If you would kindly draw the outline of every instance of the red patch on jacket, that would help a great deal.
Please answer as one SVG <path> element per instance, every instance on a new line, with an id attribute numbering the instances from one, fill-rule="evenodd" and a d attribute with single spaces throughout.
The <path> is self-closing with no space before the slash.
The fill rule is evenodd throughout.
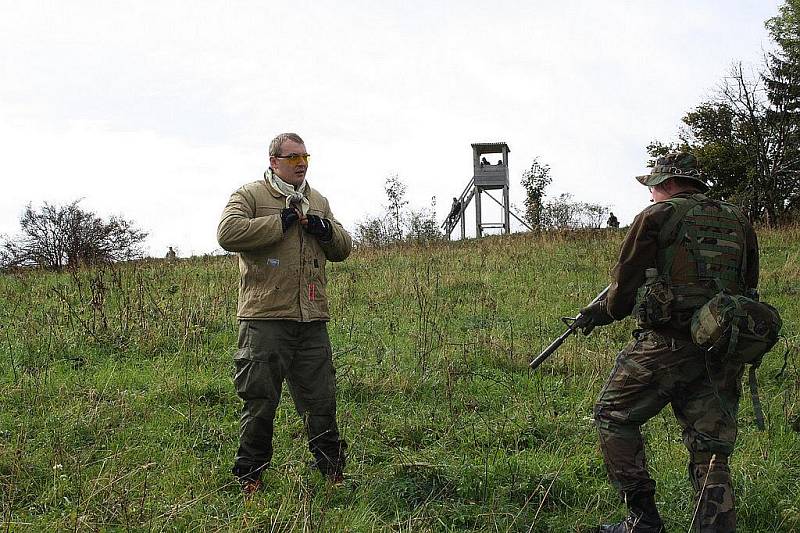
<path id="1" fill-rule="evenodd" d="M 313 282 L 308 285 L 308 297 L 309 301 L 315 301 L 317 295 L 316 286 Z"/>

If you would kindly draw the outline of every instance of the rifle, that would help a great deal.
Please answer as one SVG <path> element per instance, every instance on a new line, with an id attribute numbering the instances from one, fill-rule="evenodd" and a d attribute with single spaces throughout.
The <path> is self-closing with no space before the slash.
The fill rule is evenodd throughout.
<path id="1" fill-rule="evenodd" d="M 569 336 L 576 332 L 579 328 L 575 326 L 584 315 L 581 313 L 574 317 L 562 317 L 561 321 L 567 325 L 567 330 L 557 338 L 535 358 L 529 364 L 530 369 L 534 370 L 557 350 Z M 589 305 L 591 305 L 605 298 L 610 287 L 609 285 L 599 293 Z M 585 333 L 587 336 L 593 328 L 589 328 Z"/>

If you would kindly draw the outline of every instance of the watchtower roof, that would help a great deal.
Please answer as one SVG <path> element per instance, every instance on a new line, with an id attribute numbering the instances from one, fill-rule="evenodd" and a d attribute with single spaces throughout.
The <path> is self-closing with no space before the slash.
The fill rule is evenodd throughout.
<path id="1" fill-rule="evenodd" d="M 485 153 L 495 153 L 501 151 L 504 146 L 507 153 L 510 153 L 510 149 L 505 142 L 492 142 L 490 143 L 472 143 L 471 146 L 474 151 L 480 154 Z"/>

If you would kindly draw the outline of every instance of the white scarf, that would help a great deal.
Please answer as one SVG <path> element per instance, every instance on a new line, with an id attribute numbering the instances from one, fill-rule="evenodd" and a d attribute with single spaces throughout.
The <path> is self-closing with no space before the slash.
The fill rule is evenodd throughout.
<path id="1" fill-rule="evenodd" d="M 268 168 L 264 175 L 265 179 L 271 184 L 274 189 L 286 197 L 286 207 L 289 208 L 295 206 L 299 206 L 304 217 L 307 213 L 310 205 L 309 199 L 304 195 L 308 185 L 305 180 L 296 187 L 286 182 L 273 172 L 272 168 Z"/>

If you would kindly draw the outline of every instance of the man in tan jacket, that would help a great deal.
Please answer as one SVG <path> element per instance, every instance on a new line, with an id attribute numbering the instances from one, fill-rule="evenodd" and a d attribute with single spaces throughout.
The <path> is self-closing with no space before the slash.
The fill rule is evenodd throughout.
<path id="1" fill-rule="evenodd" d="M 283 133 L 271 141 L 269 149 L 269 166 L 262 179 L 245 185 L 233 193 L 222 215 L 217 234 L 218 241 L 225 250 L 239 253 L 240 278 L 238 307 L 239 331 L 238 350 L 235 356 L 236 373 L 234 380 L 237 392 L 244 402 L 240 423 L 240 443 L 233 469 L 246 495 L 261 489 L 261 472 L 269 466 L 272 455 L 273 421 L 285 378 L 297 411 L 303 419 L 316 467 L 334 483 L 341 483 L 346 444 L 340 437 L 336 422 L 335 380 L 331 349 L 326 323 L 330 319 L 326 294 L 326 261 L 342 261 L 350 254 L 352 243 L 350 235 L 333 216 L 327 199 L 305 181 L 309 158 L 303 140 L 295 133 Z"/>

